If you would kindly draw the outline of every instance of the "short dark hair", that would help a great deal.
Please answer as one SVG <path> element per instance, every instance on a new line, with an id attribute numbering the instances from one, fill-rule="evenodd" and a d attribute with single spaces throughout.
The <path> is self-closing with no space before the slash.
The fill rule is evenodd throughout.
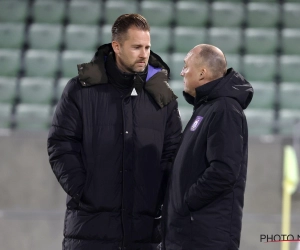
<path id="1" fill-rule="evenodd" d="M 222 51 L 222 55 L 218 52 L 216 47 L 208 44 L 203 44 L 199 53 L 199 57 L 202 63 L 206 64 L 207 66 L 210 70 L 214 79 L 220 78 L 226 74 L 227 64 L 227 62 L 224 54 Z"/>
<path id="2" fill-rule="evenodd" d="M 146 19 L 146 18 L 139 14 L 124 14 L 120 16 L 119 16 L 114 23 L 111 30 L 112 34 L 112 41 L 116 41 L 120 42 L 124 41 L 126 37 L 125 36 L 129 28 L 133 26 L 141 30 L 146 31 L 150 31 L 150 27 Z"/>

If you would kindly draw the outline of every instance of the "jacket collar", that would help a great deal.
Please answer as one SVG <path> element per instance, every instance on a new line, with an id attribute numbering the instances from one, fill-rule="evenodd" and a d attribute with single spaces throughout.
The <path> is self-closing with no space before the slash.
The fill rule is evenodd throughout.
<path id="1" fill-rule="evenodd" d="M 177 98 L 177 97 L 170 88 L 168 84 L 169 73 L 170 71 L 167 65 L 158 55 L 151 51 L 149 59 L 147 76 L 146 77 L 146 82 L 144 88 L 154 99 L 161 108 L 165 106 L 169 103 Z M 106 60 L 110 53 L 114 53 L 111 44 L 106 44 L 99 47 L 94 57 L 90 63 L 85 63 L 77 65 L 79 82 L 81 83 L 82 87 L 86 87 L 101 84 L 108 84 L 108 76 L 106 71 L 105 64 Z M 141 84 L 140 77 L 136 77 L 135 80 L 134 85 L 138 85 Z"/>

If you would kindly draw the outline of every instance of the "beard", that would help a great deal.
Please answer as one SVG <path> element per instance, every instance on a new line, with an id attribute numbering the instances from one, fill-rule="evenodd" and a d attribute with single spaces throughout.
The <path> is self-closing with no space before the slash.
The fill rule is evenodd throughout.
<path id="1" fill-rule="evenodd" d="M 147 65 L 147 61 L 146 59 L 144 60 L 138 60 L 131 64 L 124 62 L 120 57 L 120 61 L 119 61 L 123 69 L 124 69 L 128 72 L 133 73 L 139 73 L 144 71 Z M 139 65 L 140 61 L 141 62 L 145 63 L 143 65 Z"/>

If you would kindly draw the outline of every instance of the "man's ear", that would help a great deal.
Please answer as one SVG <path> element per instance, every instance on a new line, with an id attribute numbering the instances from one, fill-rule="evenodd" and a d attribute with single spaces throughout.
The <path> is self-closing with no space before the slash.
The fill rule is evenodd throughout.
<path id="1" fill-rule="evenodd" d="M 205 69 L 201 69 L 199 73 L 199 79 L 202 80 L 205 76 L 207 72 L 208 71 L 204 68 Z"/>
<path id="2" fill-rule="evenodd" d="M 115 54 L 119 54 L 120 50 L 120 44 L 116 41 L 112 41 L 112 47 L 115 53 Z"/>

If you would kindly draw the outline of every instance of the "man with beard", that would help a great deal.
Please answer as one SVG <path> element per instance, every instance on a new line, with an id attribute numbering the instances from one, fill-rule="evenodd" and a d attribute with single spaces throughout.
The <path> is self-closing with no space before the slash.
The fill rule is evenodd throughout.
<path id="1" fill-rule="evenodd" d="M 65 218 L 63 250 L 69 250 L 151 250 L 156 248 L 161 239 L 158 230 L 160 211 L 164 196 L 169 170 L 176 152 L 181 135 L 181 123 L 176 98 L 168 84 L 169 68 L 158 55 L 150 51 L 150 28 L 145 18 L 137 14 L 124 14 L 117 19 L 112 27 L 112 43 L 100 46 L 91 62 L 78 65 L 79 76 L 72 78 L 67 84 L 57 105 L 48 139 L 48 148 L 49 160 L 54 173 L 67 195 L 67 208 Z"/>

